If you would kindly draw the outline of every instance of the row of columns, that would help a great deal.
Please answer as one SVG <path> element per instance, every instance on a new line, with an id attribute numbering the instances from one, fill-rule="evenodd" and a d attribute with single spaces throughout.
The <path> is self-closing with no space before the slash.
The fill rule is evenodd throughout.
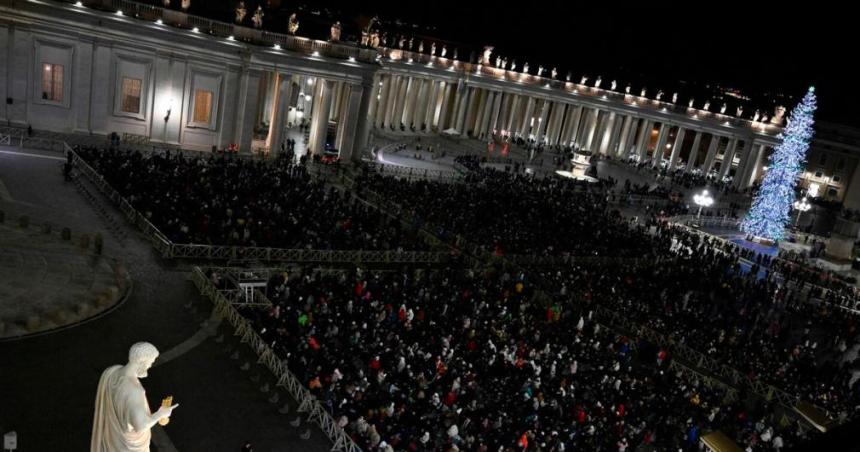
<path id="1" fill-rule="evenodd" d="M 651 157 L 651 166 L 660 167 L 665 159 L 670 168 L 677 169 L 688 134 L 693 136 L 684 171 L 696 170 L 704 133 L 671 124 L 581 105 L 465 84 L 463 80 L 454 82 L 394 74 L 380 75 L 372 109 L 372 121 L 376 128 L 439 131 L 454 129 L 461 134 L 483 139 L 500 134 L 528 139 L 551 146 L 574 146 L 594 152 L 623 158 L 634 154 L 641 162 Z M 744 139 L 744 147 L 739 151 L 739 139 L 711 134 L 704 159 L 698 169 L 708 174 L 714 167 L 725 140 L 725 150 L 718 174 L 721 178 L 729 174 L 735 155 L 741 156 L 733 182 L 739 188 L 748 187 L 755 179 L 764 154 L 764 146 Z M 656 141 L 652 138 L 656 127 Z"/>

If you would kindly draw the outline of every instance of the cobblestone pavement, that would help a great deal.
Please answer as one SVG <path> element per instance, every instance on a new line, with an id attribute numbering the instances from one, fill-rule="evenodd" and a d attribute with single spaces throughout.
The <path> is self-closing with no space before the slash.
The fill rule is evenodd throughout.
<path id="1" fill-rule="evenodd" d="M 187 270 L 161 260 L 135 230 L 124 223 L 128 237 L 120 244 L 115 236 L 105 233 L 105 254 L 124 259 L 135 284 L 132 293 L 124 304 L 105 316 L 69 329 L 37 337 L 0 343 L 0 433 L 17 430 L 20 452 L 89 450 L 94 399 L 100 373 L 109 365 L 126 363 L 129 345 L 144 340 L 151 342 L 163 353 L 183 344 L 198 332 L 211 311 L 211 303 L 202 299 L 187 278 Z M 236 451 L 245 440 L 250 440 L 258 451 L 327 450 L 331 445 L 318 429 L 312 430 L 311 439 L 304 442 L 297 437 L 307 426 L 291 427 L 289 421 L 295 419 L 295 403 L 287 415 L 278 412 L 286 400 L 285 393 L 279 393 L 280 403 L 268 403 L 272 393 L 263 394 L 258 389 L 271 377 L 251 359 L 251 351 L 243 344 L 237 344 L 223 324 L 215 335 L 170 361 L 153 368 L 144 383 L 151 406 L 157 407 L 162 397 L 171 394 L 180 405 L 165 431 L 170 443 L 158 452 L 183 451 Z M 0 148 L 0 177 L 9 193 L 2 201 L 20 212 L 78 230 L 106 230 L 105 223 L 70 183 L 64 183 L 60 170 L 61 158 L 56 154 L 21 155 L 20 148 Z M 239 370 L 244 361 L 251 364 L 249 371 Z M 239 350 L 239 359 L 230 359 L 233 350 Z M 261 378 L 256 383 L 249 380 L 254 374 Z"/>

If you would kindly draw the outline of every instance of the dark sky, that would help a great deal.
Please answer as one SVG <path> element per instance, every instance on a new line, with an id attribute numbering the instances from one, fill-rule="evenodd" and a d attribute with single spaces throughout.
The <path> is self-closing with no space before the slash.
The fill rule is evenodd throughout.
<path id="1" fill-rule="evenodd" d="M 576 77 L 602 75 L 605 81 L 617 78 L 621 87 L 628 81 L 671 92 L 679 82 L 732 86 L 748 94 L 780 92 L 798 99 L 809 85 L 815 85 L 819 96 L 819 119 L 860 127 L 857 61 L 860 25 L 855 22 L 856 14 L 843 3 L 734 1 L 730 2 L 640 2 L 525 0 L 510 2 L 478 0 L 384 0 L 368 1 L 321 0 L 303 2 L 312 7 L 339 9 L 346 31 L 357 29 L 355 18 L 361 13 L 438 27 L 433 33 L 442 38 L 474 45 L 494 45 L 500 54 L 515 57 L 520 67 L 525 58 L 532 68 L 558 66 L 560 76 L 570 70 Z M 298 4 L 283 0 L 281 8 L 296 9 Z M 316 18 L 308 17 L 307 24 Z"/>

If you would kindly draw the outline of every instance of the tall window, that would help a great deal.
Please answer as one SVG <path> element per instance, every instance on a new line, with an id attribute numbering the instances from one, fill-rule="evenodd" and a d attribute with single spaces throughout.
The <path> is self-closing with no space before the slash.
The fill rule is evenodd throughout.
<path id="1" fill-rule="evenodd" d="M 43 63 L 42 74 L 42 99 L 55 102 L 62 102 L 63 98 L 63 66 L 61 65 L 48 63 Z"/>
<path id="2" fill-rule="evenodd" d="M 140 113 L 141 88 L 142 80 L 127 77 L 123 77 L 122 82 L 122 96 L 121 111 L 129 113 Z"/>
<path id="3" fill-rule="evenodd" d="M 193 122 L 200 123 L 209 123 L 210 119 L 213 93 L 211 91 L 203 90 L 195 90 L 193 114 Z"/>

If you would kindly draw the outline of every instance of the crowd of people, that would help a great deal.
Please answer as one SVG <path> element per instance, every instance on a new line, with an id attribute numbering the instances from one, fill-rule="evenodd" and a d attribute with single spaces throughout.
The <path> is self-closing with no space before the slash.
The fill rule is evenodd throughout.
<path id="1" fill-rule="evenodd" d="M 242 310 L 262 336 L 365 451 L 538 450 L 544 451 L 657 449 L 695 451 L 702 434 L 718 429 L 750 451 L 780 450 L 802 442 L 810 432 L 799 421 L 779 422 L 787 408 L 757 395 L 744 383 L 715 381 L 686 369 L 697 364 L 678 361 L 673 352 L 682 346 L 743 375 L 746 381 L 764 383 L 813 404 L 839 420 L 856 419 L 860 412 L 860 325 L 856 312 L 860 298 L 854 287 L 787 256 L 769 256 L 664 220 L 666 211 L 647 213 L 642 221 L 630 221 L 612 206 L 613 196 L 638 194 L 645 187 L 607 180 L 596 184 L 489 169 L 476 157 L 456 157 L 466 176 L 457 183 L 383 176 L 364 166 L 354 175 L 354 194 L 335 189 L 288 158 L 262 162 L 224 156 L 190 157 L 183 155 L 82 149 L 79 153 L 163 233 L 176 242 L 325 249 L 417 249 L 423 246 L 415 233 L 421 227 L 453 243 L 469 242 L 500 257 L 477 269 L 455 259 L 443 267 L 369 271 L 356 267 L 341 272 L 277 274 L 266 285 L 271 308 Z M 520 255 L 617 257 L 604 264 L 522 268 L 505 261 L 505 256 Z M 409 227 L 358 200 L 370 191 L 409 216 Z M 617 312 L 638 326 L 626 332 L 604 313 Z M 222 289 L 231 283 L 210 271 L 209 278 Z M 641 333 L 644 327 L 667 340 L 656 343 Z"/>
<path id="2" fill-rule="evenodd" d="M 284 155 L 269 161 L 250 160 L 227 155 L 190 156 L 175 152 L 143 154 L 139 152 L 85 148 L 77 151 L 116 190 L 167 237 L 175 243 L 299 249 L 409 250 L 426 249 L 426 245 L 416 238 L 416 230 L 404 227 L 398 220 L 382 215 L 348 193 L 328 185 L 308 172 L 305 165 L 298 164 Z"/>

